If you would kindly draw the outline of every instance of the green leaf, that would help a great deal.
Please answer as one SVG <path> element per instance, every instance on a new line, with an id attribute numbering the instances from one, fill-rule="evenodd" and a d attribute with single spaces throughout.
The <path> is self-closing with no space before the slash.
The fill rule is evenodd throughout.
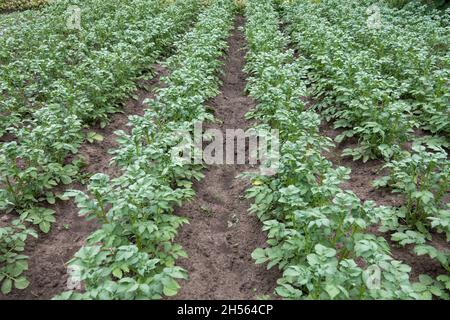
<path id="1" fill-rule="evenodd" d="M 416 292 L 420 292 L 421 293 L 426 291 L 427 290 L 427 286 L 421 283 L 415 283 L 414 282 L 413 287 Z"/>
<path id="2" fill-rule="evenodd" d="M 177 294 L 179 287 L 175 280 L 171 279 L 164 284 L 163 293 L 167 296 L 173 296 Z"/>
<path id="3" fill-rule="evenodd" d="M 277 294 L 281 296 L 282 297 L 287 298 L 291 296 L 291 294 L 289 290 L 283 286 L 278 286 L 275 290 Z"/>
<path id="4" fill-rule="evenodd" d="M 429 285 L 430 285 L 435 281 L 429 276 L 424 274 L 420 274 L 422 275 L 419 275 L 419 279 L 420 283 L 421 283 L 428 286 Z"/>
<path id="5" fill-rule="evenodd" d="M 11 272 L 11 276 L 14 277 L 18 277 L 23 271 L 28 269 L 28 264 L 27 260 L 23 259 L 25 260 L 19 260 L 15 262 L 13 270 Z"/>
<path id="6" fill-rule="evenodd" d="M 112 273 L 116 278 L 121 279 L 123 275 L 123 273 L 121 269 L 119 268 L 115 268 L 112 272 Z"/>
<path id="7" fill-rule="evenodd" d="M 331 299 L 334 299 L 338 294 L 339 296 L 340 291 L 336 286 L 332 285 L 326 285 L 325 289 L 326 291 L 329 295 Z"/>
<path id="8" fill-rule="evenodd" d="M 42 232 L 47 233 L 50 231 L 51 224 L 49 222 L 45 221 L 44 221 L 40 223 L 39 222 L 39 227 Z"/>
<path id="9" fill-rule="evenodd" d="M 98 142 L 102 142 L 104 139 L 105 138 L 101 135 L 95 132 L 91 131 L 92 132 L 88 132 L 86 138 L 90 143 Z"/>
<path id="10" fill-rule="evenodd" d="M 8 278 L 3 281 L 1 288 L 1 292 L 5 295 L 6 295 L 11 292 L 12 288 L 12 280 Z"/>
<path id="11" fill-rule="evenodd" d="M 300 274 L 300 272 L 297 272 L 299 271 L 293 268 L 288 268 L 283 274 L 284 276 L 289 277 L 298 277 Z"/>
<path id="12" fill-rule="evenodd" d="M 18 289 L 22 290 L 28 287 L 29 283 L 29 282 L 24 276 L 20 277 L 14 281 L 14 286 Z"/>
<path id="13" fill-rule="evenodd" d="M 53 194 L 54 193 L 49 193 L 46 195 L 46 199 L 49 204 L 55 204 L 56 199 L 55 198 Z"/>
<path id="14" fill-rule="evenodd" d="M 264 249 L 260 248 L 256 248 L 252 253 L 251 256 L 255 261 L 256 264 L 260 264 L 265 262 L 267 261 L 267 257 Z"/>
<path id="15" fill-rule="evenodd" d="M 315 249 L 316 253 L 322 256 L 329 257 L 334 257 L 336 254 L 336 250 L 331 248 L 326 247 L 320 244 L 316 244 L 318 245 L 315 245 Z"/>

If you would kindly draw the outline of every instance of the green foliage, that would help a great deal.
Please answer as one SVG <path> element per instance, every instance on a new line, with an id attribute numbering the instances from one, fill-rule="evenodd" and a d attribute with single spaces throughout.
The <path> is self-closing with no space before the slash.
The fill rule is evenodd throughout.
<path id="1" fill-rule="evenodd" d="M 418 2 L 419 1 L 434 8 L 444 9 L 448 7 L 449 6 L 448 1 L 444 0 L 385 0 L 386 3 L 390 6 L 400 9 L 404 7 L 407 4 L 414 1 Z"/>
<path id="2" fill-rule="evenodd" d="M 389 186 L 394 192 L 399 193 L 404 197 L 405 201 L 404 205 L 398 208 L 393 208 L 382 211 L 380 217 L 381 222 L 380 230 L 385 231 L 394 231 L 390 238 L 403 246 L 414 243 L 414 252 L 418 255 L 426 255 L 436 260 L 449 272 L 450 251 L 443 249 L 439 250 L 426 242 L 432 239 L 432 231 L 446 234 L 447 241 L 450 241 L 450 205 L 445 203 L 444 197 L 448 194 L 450 187 L 450 162 L 445 151 L 436 147 L 434 152 L 428 151 L 425 146 L 415 143 L 412 147 L 412 153 L 404 152 L 398 155 L 398 159 L 387 163 L 384 167 L 388 169 L 389 175 L 376 180 L 373 183 L 375 187 L 384 187 Z"/>
<path id="3" fill-rule="evenodd" d="M 405 205 L 399 209 L 400 213 L 398 215 L 404 218 L 403 221 L 409 226 L 423 232 L 426 225 L 428 228 L 435 227 L 441 232 L 446 232 L 448 240 L 450 237 L 450 233 L 448 215 L 448 210 L 443 199 L 450 188 L 450 162 L 447 158 L 447 153 L 443 150 L 436 152 L 429 152 L 424 145 L 414 144 L 412 147 L 412 153 L 408 152 L 404 152 L 400 155 L 398 160 L 392 160 L 383 167 L 389 169 L 389 176 L 378 179 L 374 181 L 374 186 L 379 187 L 390 186 L 393 190 L 393 192 L 400 193 L 405 197 Z"/>
<path id="4" fill-rule="evenodd" d="M 448 147 L 447 137 L 450 127 L 448 76 L 450 71 L 448 49 L 448 14 L 421 5 L 419 1 L 396 1 L 401 9 L 388 7 L 384 2 L 323 0 L 287 2 L 279 4 L 283 14 L 283 20 L 296 48 L 304 59 L 303 66 L 310 92 L 318 101 L 314 108 L 320 111 L 327 121 L 334 120 L 334 126 L 345 130 L 334 139 L 339 143 L 349 138 L 356 138 L 359 143 L 357 147 L 344 149 L 342 155 L 365 162 L 370 159 L 383 158 L 390 162 L 385 166 L 390 175 L 374 182 L 375 187 L 389 186 L 394 192 L 401 193 L 405 199 L 405 204 L 398 208 L 379 207 L 371 210 L 372 220 L 381 222 L 380 230 L 392 232 L 391 239 L 402 246 L 411 246 L 417 254 L 426 254 L 435 259 L 448 271 L 448 251 L 435 248 L 429 245 L 433 232 L 446 233 L 449 240 L 449 206 L 445 204 L 444 198 L 449 191 L 449 163 L 442 147 Z M 413 284 L 414 298 L 448 298 L 441 280 L 425 281 Z M 418 138 L 413 135 L 413 130 L 418 127 L 440 135 Z M 411 139 L 421 142 L 424 146 L 414 145 L 412 152 L 401 151 Z M 379 26 L 368 23 L 374 18 L 379 18 Z"/>
<path id="5" fill-rule="evenodd" d="M 288 40 L 278 31 L 279 20 L 270 0 L 262 1 L 247 1 L 246 14 L 247 22 L 246 33 L 249 44 L 246 69 L 250 74 L 248 91 L 258 102 L 258 106 L 247 117 L 257 119 L 259 123 L 256 127 L 272 127 L 280 130 L 281 146 L 280 165 L 276 174 L 271 177 L 251 172 L 245 175 L 251 179 L 253 185 L 247 192 L 247 197 L 255 200 L 250 209 L 262 220 L 268 236 L 268 248 L 257 248 L 252 255 L 257 263 L 267 263 L 268 269 L 277 266 L 283 271 L 283 276 L 278 281 L 277 294 L 287 299 L 419 299 L 423 297 L 409 281 L 410 267 L 391 257 L 388 244 L 383 238 L 364 233 L 368 226 L 379 221 L 379 217 L 384 208 L 378 208 L 370 201 L 363 203 L 353 192 L 340 190 L 340 184 L 349 178 L 349 168 L 335 167 L 321 155 L 333 144 L 319 133 L 320 117 L 306 108 L 298 97 L 305 94 L 307 67 L 304 59 L 293 60 L 293 52 L 285 49 Z"/>
<path id="6" fill-rule="evenodd" d="M 390 159 L 399 145 L 411 139 L 411 133 L 415 127 L 419 126 L 434 133 L 446 135 L 450 132 L 450 125 L 448 80 L 450 71 L 449 48 L 448 16 L 428 9 L 417 2 L 406 5 L 402 10 L 392 9 L 382 3 L 375 3 L 379 11 L 380 28 L 371 27 L 368 22 L 373 11 L 368 9 L 374 2 L 357 0 L 349 1 L 323 0 L 286 2 L 282 4 L 284 22 L 297 50 L 306 58 L 304 66 L 311 89 L 311 94 L 319 100 L 317 106 L 327 120 L 334 120 L 335 127 L 347 129 L 336 140 L 340 142 L 349 137 L 356 137 L 359 141 L 359 147 L 345 150 L 342 155 L 365 160 L 384 157 Z"/>
<path id="7" fill-rule="evenodd" d="M 74 166 L 63 165 L 68 154 L 75 154 L 85 138 L 89 141 L 101 141 L 101 136 L 89 134 L 85 137 L 82 132 L 83 127 L 94 121 L 99 121 L 106 126 L 108 114 L 119 110 L 114 104 L 123 99 L 135 88 L 134 79 L 161 55 L 171 48 L 173 41 L 184 31 L 198 11 L 200 5 L 195 1 L 177 1 L 169 5 L 156 1 L 132 0 L 113 4 L 96 0 L 80 2 L 82 21 L 90 26 L 78 31 L 65 28 L 64 14 L 70 5 L 78 2 L 60 1 L 44 9 L 41 13 L 31 12 L 20 13 L 20 17 L 30 23 L 13 23 L 0 38 L 0 107 L 2 114 L 0 122 L 0 135 L 7 132 L 17 140 L 0 146 L 0 166 L 3 174 L 0 178 L 0 185 L 7 185 L 7 200 L 12 209 L 22 209 L 40 201 L 42 194 L 59 183 L 69 183 L 76 173 Z M 98 12 L 102 12 L 103 19 L 98 19 Z"/>
<path id="8" fill-rule="evenodd" d="M 62 122 L 58 122 L 61 111 L 54 108 L 52 109 L 40 109 L 39 113 L 45 120 L 30 131 L 26 127 L 11 130 L 19 140 L 1 144 L 0 150 L 0 166 L 2 173 L 0 177 L 0 184 L 5 186 L 4 192 L 0 194 L 0 208 L 9 211 L 14 209 L 20 212 L 37 204 L 41 201 L 46 201 L 54 204 L 54 196 L 51 190 L 60 183 L 69 184 L 78 173 L 79 163 L 76 159 L 72 164 L 64 164 L 65 158 L 70 154 L 74 154 L 82 141 L 81 122 L 74 117 L 66 117 Z"/>
<path id="9" fill-rule="evenodd" d="M 54 210 L 45 208 L 38 208 L 34 207 L 25 211 L 21 214 L 22 221 L 26 221 L 38 226 L 41 231 L 45 233 L 48 233 L 50 229 L 51 223 L 55 222 L 56 220 L 54 216 Z"/>
<path id="10" fill-rule="evenodd" d="M 98 133 L 91 131 L 92 132 L 88 132 L 86 136 L 86 140 L 90 143 L 98 142 L 102 142 L 104 139 L 104 137 Z"/>
<path id="11" fill-rule="evenodd" d="M 94 0 L 80 1 L 68 1 L 62 0 L 38 10 L 17 13 L 0 20 L 0 136 L 7 134 L 13 138 L 11 142 L 5 142 L 0 145 L 0 210 L 19 214 L 21 222 L 37 226 L 42 232 L 47 233 L 55 219 L 53 210 L 46 208 L 45 203 L 54 204 L 59 195 L 55 194 L 55 187 L 61 184 L 67 185 L 80 177 L 79 170 L 83 162 L 74 156 L 84 140 L 101 142 L 102 138 L 97 134 L 83 134 L 83 128 L 97 120 L 104 127 L 107 123 L 108 115 L 119 110 L 118 101 L 124 100 L 135 88 L 134 80 L 144 72 L 151 72 L 148 66 L 156 62 L 159 57 L 172 50 L 173 44 L 191 23 L 201 8 L 198 1 L 179 0 L 168 3 L 161 1 L 128 0 L 119 2 Z M 71 5 L 78 5 L 81 11 L 81 30 L 70 30 L 66 24 Z M 0 246 L 4 245 L 8 238 L 0 237 Z M 12 288 L 7 280 L 5 292 Z M 7 259 L 5 268 L 14 261 Z M 70 163 L 67 159 L 70 155 L 74 160 Z M 24 282 L 19 282 L 18 288 L 24 286 Z M 14 228 L 7 234 L 15 232 Z"/>
<path id="12" fill-rule="evenodd" d="M 25 289 L 29 283 L 27 279 L 23 276 L 23 272 L 28 269 L 28 257 L 22 253 L 24 250 L 25 242 L 29 236 L 37 237 L 37 234 L 32 230 L 23 225 L 19 220 L 14 220 L 9 226 L 5 227 L 0 226 L 0 292 L 5 295 L 11 291 L 13 287 L 19 289 Z"/>
<path id="13" fill-rule="evenodd" d="M 390 6 L 397 8 L 401 8 L 405 6 L 411 0 L 386 0 L 386 3 Z"/>
<path id="14" fill-rule="evenodd" d="M 69 291 L 58 295 L 55 299 L 156 299 L 177 294 L 179 288 L 178 279 L 186 279 L 186 270 L 175 266 L 176 259 L 187 254 L 173 241 L 180 225 L 187 223 L 186 219 L 173 214 L 173 208 L 194 197 L 191 179 L 202 179 L 201 166 L 188 163 L 174 163 L 171 158 L 171 150 L 183 140 L 180 131 L 186 134 L 193 130 L 195 122 L 212 118 L 203 106 L 204 102 L 217 94 L 219 83 L 217 72 L 223 63 L 219 60 L 227 45 L 226 40 L 232 25 L 234 6 L 231 1 L 216 0 L 201 14 L 194 28 L 174 44 L 178 52 L 166 61 L 171 74 L 162 80 L 168 85 L 158 91 L 155 101 L 147 101 L 151 106 L 143 116 L 130 116 L 131 133 L 117 132 L 119 147 L 112 151 L 114 163 L 122 170 L 122 176 L 113 179 L 101 173 L 92 176 L 86 193 L 75 190 L 67 191 L 66 196 L 75 198 L 81 216 L 98 219 L 102 227 L 92 234 L 70 262 L 71 278 L 84 284 L 84 292 Z"/>

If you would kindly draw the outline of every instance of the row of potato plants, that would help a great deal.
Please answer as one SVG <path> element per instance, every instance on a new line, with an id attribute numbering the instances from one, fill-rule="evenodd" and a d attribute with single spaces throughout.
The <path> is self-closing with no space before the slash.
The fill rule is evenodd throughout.
<path id="1" fill-rule="evenodd" d="M 448 274 L 439 277 L 447 283 L 447 289 L 450 289 L 450 251 L 447 247 L 450 240 L 450 203 L 448 203 L 448 196 L 450 188 L 450 164 L 447 153 L 443 150 L 430 150 L 418 143 L 414 143 L 411 151 L 403 151 L 394 159 L 384 165 L 388 172 L 386 176 L 375 180 L 372 184 L 376 188 L 389 187 L 394 193 L 398 193 L 404 197 L 404 203 L 398 207 L 385 209 L 380 216 L 381 221 L 379 230 L 391 233 L 391 240 L 402 246 L 412 245 L 411 250 L 418 255 L 426 255 L 438 261 Z M 429 242 L 441 234 L 445 237 L 447 246 L 436 246 Z"/>
<path id="2" fill-rule="evenodd" d="M 171 50 L 173 42 L 191 25 L 201 7 L 197 1 L 178 0 L 167 6 L 164 2 L 143 0 L 109 1 L 88 0 L 81 2 L 60 1 L 40 11 L 20 13 L 16 18 L 19 23 L 8 27 L 0 37 L 0 111 L 2 120 L 12 121 L 6 131 L 14 137 L 11 142 L 0 142 L 0 212 L 20 216 L 9 224 L 0 226 L 0 273 L 1 293 L 7 294 L 15 287 L 21 290 L 29 284 L 22 272 L 28 269 L 27 256 L 23 255 L 25 240 L 30 235 L 38 235 L 27 226 L 35 225 L 46 234 L 55 220 L 54 213 L 50 206 L 59 197 L 53 189 L 59 184 L 67 185 L 77 178 L 84 161 L 76 156 L 72 162 L 66 162 L 67 157 L 75 153 L 86 138 L 82 130 L 95 120 L 106 122 L 108 113 L 120 110 L 113 104 L 123 99 L 135 89 L 135 79 L 162 55 Z M 82 9 L 83 29 L 75 32 L 66 29 L 64 12 L 69 4 L 77 3 Z M 26 22 L 19 22 L 21 16 Z"/>
<path id="3" fill-rule="evenodd" d="M 275 292 L 283 298 L 294 299 L 429 299 L 434 295 L 444 298 L 448 297 L 443 284 L 425 275 L 420 276 L 420 282 L 411 283 L 409 279 L 410 266 L 392 258 L 388 244 L 385 239 L 366 232 L 368 226 L 379 222 L 379 217 L 384 208 L 378 207 L 371 201 L 362 202 L 353 192 L 341 189 L 340 184 L 349 178 L 350 170 L 344 167 L 334 167 L 332 163 L 322 156 L 322 152 L 333 146 L 332 140 L 319 134 L 320 115 L 306 108 L 300 97 L 306 94 L 306 79 L 308 71 L 303 56 L 295 60 L 293 50 L 286 50 L 289 39 L 279 31 L 279 18 L 271 0 L 249 0 L 245 12 L 247 18 L 246 35 L 249 47 L 246 70 L 251 75 L 247 88 L 251 96 L 259 103 L 247 117 L 258 120 L 255 129 L 278 129 L 280 134 L 280 157 L 278 172 L 272 176 L 248 173 L 253 185 L 247 192 L 247 197 L 255 200 L 249 211 L 256 214 L 263 223 L 263 228 L 268 234 L 268 247 L 256 249 L 252 254 L 257 263 L 268 263 L 267 268 L 278 266 L 283 272 Z"/>
<path id="4" fill-rule="evenodd" d="M 381 155 L 387 160 L 388 175 L 373 182 L 374 187 L 389 187 L 404 197 L 404 205 L 397 208 L 385 208 L 381 217 L 381 231 L 391 232 L 391 239 L 402 246 L 413 245 L 413 251 L 420 255 L 426 254 L 439 262 L 446 271 L 450 272 L 450 250 L 430 245 L 427 241 L 433 239 L 433 233 L 445 234 L 447 244 L 450 239 L 450 206 L 447 199 L 450 188 L 450 162 L 446 151 L 440 144 L 448 147 L 448 139 L 442 137 L 429 139 L 417 138 L 410 134 L 420 120 L 427 129 L 436 132 L 448 133 L 450 126 L 448 79 L 450 74 L 448 48 L 450 34 L 448 16 L 426 12 L 424 7 L 411 4 L 400 10 L 381 7 L 381 27 L 374 30 L 364 25 L 366 2 L 352 3 L 341 3 L 331 0 L 315 4 L 304 2 L 285 7 L 285 18 L 297 49 L 308 58 L 304 66 L 309 71 L 308 78 L 316 93 L 325 97 L 319 104 L 328 121 L 333 117 L 335 126 L 348 129 L 335 140 L 340 143 L 345 137 L 358 136 L 360 143 L 359 148 L 344 150 L 343 155 L 351 155 L 356 161 L 361 155 L 364 160 Z M 403 150 L 400 144 L 415 139 L 410 150 Z M 439 278 L 450 283 L 450 274 Z"/>
<path id="5" fill-rule="evenodd" d="M 127 86 L 134 86 L 131 78 L 141 71 L 160 49 L 155 44 L 155 39 L 147 33 L 148 38 L 142 39 L 143 32 L 152 26 L 145 19 L 158 16 L 166 7 L 159 1 L 140 1 L 128 0 L 115 4 L 110 1 L 87 0 L 89 1 L 60 1 L 39 11 L 29 11 L 16 15 L 16 23 L 6 28 L 0 38 L 1 89 L 2 98 L 0 108 L 2 114 L 0 134 L 4 134 L 10 126 L 19 127 L 23 125 L 22 121 L 34 118 L 34 110 L 53 104 L 62 106 L 86 121 L 101 120 L 106 121 L 108 108 L 113 108 L 114 104 L 105 104 L 123 96 L 128 93 Z M 80 18 L 80 29 L 75 25 L 68 24 L 72 15 Z M 133 62 L 128 70 L 121 60 Z M 124 21 L 129 21 L 130 26 L 129 30 Z M 105 70 L 107 65 L 115 68 Z M 117 92 L 113 91 L 114 85 L 117 85 Z M 71 9 L 78 8 L 79 12 Z"/>
<path id="6" fill-rule="evenodd" d="M 349 137 L 357 137 L 359 141 L 358 147 L 345 149 L 343 154 L 357 159 L 390 158 L 395 151 L 392 146 L 399 145 L 411 139 L 414 129 L 420 126 L 434 133 L 448 136 L 450 132 L 450 113 L 448 112 L 450 63 L 449 47 L 450 39 L 450 26 L 447 11 L 441 14 L 417 3 L 410 3 L 400 10 L 379 3 L 373 6 L 371 1 L 354 0 L 350 1 L 325 0 L 320 2 L 310 1 L 284 2 L 281 6 L 287 28 L 295 46 L 303 56 L 308 57 L 308 80 L 312 86 L 312 95 L 319 99 L 317 105 L 327 120 L 333 119 L 335 127 L 346 130 L 335 139 L 340 142 Z M 441 139 L 441 143 L 448 146 L 448 140 Z"/>
<path id="7" fill-rule="evenodd" d="M 185 218 L 173 214 L 175 207 L 195 196 L 191 180 L 202 178 L 202 166 L 172 160 L 172 152 L 186 137 L 179 132 L 191 132 L 197 121 L 212 120 L 212 116 L 203 105 L 206 100 L 218 94 L 220 81 L 217 74 L 222 65 L 221 59 L 227 46 L 227 38 L 232 25 L 234 10 L 233 2 L 225 0 L 214 0 L 201 15 L 193 30 L 187 33 L 183 39 L 176 43 L 177 53 L 165 62 L 170 74 L 162 79 L 165 86 L 157 91 L 157 99 L 145 101 L 149 107 L 143 116 L 131 116 L 128 124 L 132 127 L 131 134 L 117 131 L 119 147 L 113 151 L 113 162 L 124 172 L 120 177 L 112 179 L 104 174 L 97 174 L 92 177 L 86 194 L 80 191 L 68 191 L 66 196 L 74 197 L 79 209 L 80 215 L 95 218 L 102 224 L 101 228 L 88 237 L 85 244 L 69 263 L 72 278 L 85 284 L 83 292 L 69 291 L 58 295 L 55 299 L 155 299 L 176 294 L 179 288 L 177 280 L 187 278 L 186 270 L 174 265 L 177 258 L 187 256 L 180 246 L 173 241 L 179 226 L 188 222 Z"/>

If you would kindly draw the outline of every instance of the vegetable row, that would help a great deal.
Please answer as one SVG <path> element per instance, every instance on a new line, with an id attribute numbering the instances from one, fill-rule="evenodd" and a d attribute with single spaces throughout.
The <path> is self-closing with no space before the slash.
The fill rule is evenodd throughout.
<path id="1" fill-rule="evenodd" d="M 83 129 L 94 121 L 102 121 L 105 126 L 108 114 L 121 110 L 116 104 L 132 92 L 136 86 L 134 80 L 162 55 L 171 50 L 173 42 L 190 26 L 200 9 L 198 1 L 179 0 L 167 5 L 160 1 L 130 0 L 117 2 L 90 0 L 86 1 L 60 1 L 39 11 L 29 11 L 18 14 L 17 23 L 9 26 L 0 37 L 0 92 L 1 134 L 7 132 L 0 145 L 0 211 L 20 216 L 9 225 L 0 228 L 0 252 L 0 273 L 1 293 L 8 294 L 13 286 L 20 289 L 28 285 L 21 274 L 29 267 L 22 244 L 29 234 L 37 236 L 24 225 L 36 225 L 44 233 L 48 232 L 55 219 L 51 206 L 58 197 L 54 188 L 60 184 L 69 184 L 79 176 L 84 161 L 76 155 L 71 162 L 67 157 L 76 154 L 85 137 Z M 81 9 L 82 30 L 67 30 L 65 13 L 69 4 L 78 4 Z"/>
<path id="2" fill-rule="evenodd" d="M 282 4 L 283 20 L 296 48 L 308 59 L 304 66 L 308 69 L 308 81 L 313 87 L 312 93 L 319 100 L 317 105 L 327 120 L 333 119 L 335 127 L 346 130 L 335 139 L 338 143 L 350 137 L 356 137 L 359 141 L 358 147 L 344 150 L 344 155 L 351 156 L 355 159 L 391 158 L 396 151 L 395 145 L 401 145 L 412 138 L 415 129 L 419 127 L 447 137 L 450 132 L 449 92 L 450 58 L 449 52 L 450 26 L 447 12 L 431 11 L 420 4 L 411 2 L 400 10 L 381 4 L 372 5 L 372 1 L 350 1 L 326 0 L 321 2 L 301 1 Z M 448 140 L 440 138 L 434 141 L 448 146 Z"/>
<path id="3" fill-rule="evenodd" d="M 450 161 L 444 148 L 449 146 L 450 115 L 448 82 L 450 69 L 449 50 L 450 31 L 448 12 L 430 11 L 424 6 L 411 3 L 399 10 L 390 8 L 382 4 L 370 6 L 370 2 L 360 1 L 341 2 L 331 0 L 318 3 L 302 2 L 282 6 L 288 31 L 292 36 L 294 45 L 305 58 L 303 67 L 308 70 L 307 79 L 319 99 L 319 108 L 328 120 L 333 119 L 336 128 L 345 128 L 344 132 L 336 138 L 337 143 L 355 135 L 359 140 L 358 148 L 344 150 L 343 156 L 353 156 L 353 160 L 384 157 L 388 175 L 373 182 L 374 188 L 389 187 L 404 198 L 404 204 L 396 208 L 384 208 L 381 215 L 381 231 L 391 232 L 391 239 L 402 246 L 413 245 L 413 251 L 420 255 L 426 254 L 440 263 L 447 274 L 439 277 L 449 285 L 450 253 L 448 246 L 431 246 L 429 241 L 438 238 L 450 242 L 450 207 L 448 200 L 450 185 Z M 442 136 L 417 137 L 413 134 L 414 128 L 418 126 Z M 375 29 L 370 14 L 380 21 L 380 25 Z M 404 143 L 413 141 L 411 148 Z"/>
<path id="4" fill-rule="evenodd" d="M 234 6 L 231 1 L 214 0 L 200 16 L 195 27 L 176 43 L 177 53 L 165 62 L 171 74 L 162 79 L 166 86 L 158 90 L 156 99 L 147 101 L 149 107 L 143 116 L 131 116 L 128 121 L 132 128 L 130 135 L 122 131 L 117 132 L 119 147 L 113 151 L 113 162 L 122 170 L 122 176 L 113 179 L 103 174 L 97 174 L 92 177 L 86 194 L 80 191 L 68 191 L 66 195 L 74 197 L 82 215 L 97 219 L 102 225 L 100 229 L 89 236 L 84 245 L 69 263 L 72 278 L 85 284 L 83 292 L 71 291 L 60 294 L 56 299 L 155 299 L 176 294 L 179 288 L 177 280 L 186 278 L 186 271 L 174 265 L 177 258 L 187 256 L 181 247 L 173 241 L 179 226 L 188 222 L 185 218 L 173 214 L 175 207 L 195 196 L 191 180 L 203 178 L 201 165 L 172 161 L 172 152 L 194 128 L 194 122 L 213 119 L 203 105 L 206 100 L 218 94 L 219 81 L 218 72 L 222 65 L 220 58 L 224 53 L 234 14 Z"/>
<path id="5" fill-rule="evenodd" d="M 321 154 L 333 145 L 332 140 L 319 134 L 320 116 L 307 108 L 299 97 L 306 95 L 306 80 L 308 71 L 304 57 L 296 59 L 292 50 L 286 50 L 289 40 L 279 30 L 279 19 L 271 0 L 257 1 L 248 1 L 245 13 L 247 19 L 246 34 L 249 45 L 246 70 L 251 74 L 248 84 L 249 94 L 258 101 L 258 105 L 247 117 L 258 120 L 255 129 L 278 129 L 280 134 L 280 156 L 278 172 L 272 176 L 248 173 L 253 185 L 247 192 L 247 197 L 255 200 L 250 210 L 260 218 L 268 235 L 268 247 L 256 249 L 252 254 L 257 263 L 267 263 L 268 268 L 278 266 L 284 273 L 278 281 L 277 294 L 287 299 L 415 299 L 430 298 L 432 294 L 445 298 L 447 294 L 443 284 L 423 274 L 418 283 L 411 283 L 409 279 L 410 267 L 392 258 L 388 244 L 385 239 L 366 232 L 368 226 L 379 222 L 379 217 L 384 208 L 375 206 L 371 201 L 362 202 L 353 192 L 339 188 L 341 183 L 349 178 L 350 169 L 342 167 L 336 167 Z"/>

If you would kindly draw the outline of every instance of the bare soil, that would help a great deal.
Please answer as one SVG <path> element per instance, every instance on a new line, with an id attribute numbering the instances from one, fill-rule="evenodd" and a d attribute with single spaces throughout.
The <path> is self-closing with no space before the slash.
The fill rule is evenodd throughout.
<path id="1" fill-rule="evenodd" d="M 67 290 L 67 263 L 84 243 L 86 237 L 98 228 L 95 220 L 87 221 L 83 218 L 78 216 L 78 209 L 72 200 L 64 201 L 58 200 L 55 205 L 47 206 L 55 211 L 56 221 L 47 235 L 39 231 L 38 240 L 30 237 L 27 241 L 25 254 L 29 256 L 29 269 L 25 274 L 30 282 L 29 288 L 22 290 L 15 290 L 6 296 L 0 294 L 0 300 L 50 299 L 57 294 Z M 138 89 L 133 95 L 136 99 L 130 99 L 124 102 L 122 112 L 113 114 L 110 119 L 110 123 L 103 129 L 98 125 L 93 126 L 87 131 L 94 131 L 100 133 L 104 138 L 103 142 L 85 143 L 80 147 L 78 155 L 84 157 L 87 166 L 83 169 L 87 174 L 102 173 L 108 174 L 113 177 L 119 174 L 117 167 L 108 164 L 112 156 L 107 152 L 117 146 L 115 131 L 120 130 L 129 131 L 128 122 L 128 115 L 143 115 L 145 107 L 144 100 L 154 98 L 153 90 Z M 151 68 L 157 72 L 156 76 L 151 80 L 141 80 L 137 82 L 140 87 L 152 88 L 161 86 L 160 77 L 168 73 L 163 67 L 156 65 Z M 74 189 L 85 190 L 84 186 L 78 183 L 59 188 L 61 193 L 66 189 Z M 6 215 L 4 219 L 11 219 L 14 217 Z"/>
<path id="2" fill-rule="evenodd" d="M 265 266 L 256 265 L 250 255 L 255 248 L 265 246 L 266 237 L 262 230 L 262 226 L 258 219 L 247 212 L 250 204 L 242 197 L 249 185 L 245 180 L 235 178 L 241 173 L 252 170 L 250 165 L 212 165 L 207 167 L 204 179 L 194 186 L 197 196 L 193 201 L 176 210 L 176 214 L 189 218 L 190 224 L 183 226 L 175 242 L 181 244 L 190 258 L 181 260 L 177 263 L 188 271 L 189 279 L 181 282 L 181 291 L 174 299 L 254 299 L 262 295 L 272 294 L 280 274 L 277 269 L 267 270 Z M 248 129 L 252 124 L 243 117 L 256 103 L 245 94 L 246 75 L 242 71 L 245 63 L 246 45 L 244 34 L 239 28 L 245 24 L 243 17 L 237 16 L 231 37 L 228 42 L 228 53 L 225 59 L 223 82 L 220 95 L 208 103 L 220 123 L 206 125 L 205 129 L 220 129 L 223 133 L 227 129 Z"/>

